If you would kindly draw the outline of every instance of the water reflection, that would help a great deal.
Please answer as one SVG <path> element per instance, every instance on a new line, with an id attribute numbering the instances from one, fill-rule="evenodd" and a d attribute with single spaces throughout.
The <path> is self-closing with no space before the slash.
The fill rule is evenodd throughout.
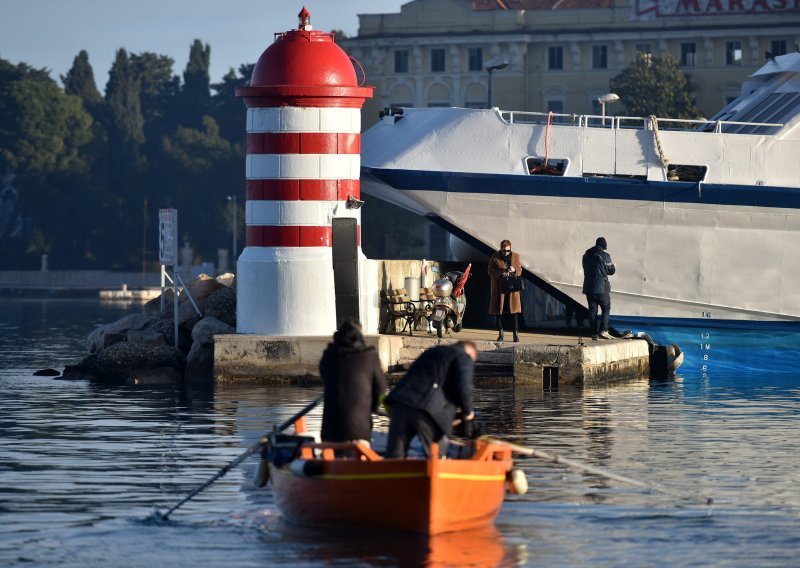
<path id="1" fill-rule="evenodd" d="M 697 330 L 669 330 L 687 353 L 682 377 L 674 381 L 627 383 L 605 387 L 545 392 L 525 385 L 477 389 L 475 403 L 490 433 L 681 491 L 709 493 L 718 503 L 710 509 L 534 459 L 521 458 L 517 464 L 527 473 L 532 490 L 526 495 L 508 497 L 494 530 L 446 535 L 429 540 L 413 536 L 341 532 L 300 528 L 283 522 L 268 490 L 255 490 L 249 482 L 256 462 L 248 461 L 179 510 L 168 524 L 147 523 L 154 508 L 166 509 L 229 462 L 274 425 L 279 424 L 318 395 L 319 387 L 220 384 L 217 388 L 109 385 L 31 377 L 33 369 L 62 366 L 80 356 L 90 324 L 117 319 L 125 312 L 85 302 L 0 302 L 0 564 L 22 563 L 75 566 L 216 565 L 537 565 L 792 564 L 800 538 L 795 527 L 800 513 L 800 439 L 794 434 L 800 411 L 799 334 L 735 336 L 716 330 L 709 350 L 696 341 Z M 321 409 L 310 414 L 310 427 L 320 426 Z"/>
<path id="2" fill-rule="evenodd" d="M 296 560 L 300 563 L 310 563 L 358 565 L 437 566 L 465 567 L 470 566 L 506 566 L 525 565 L 529 559 L 526 543 L 518 543 L 505 539 L 495 527 L 438 535 L 433 537 L 411 534 L 356 530 L 338 530 L 295 527 L 283 523 L 279 530 L 283 542 L 290 541 L 299 546 Z M 271 536 L 263 536 L 264 544 L 272 544 Z"/>

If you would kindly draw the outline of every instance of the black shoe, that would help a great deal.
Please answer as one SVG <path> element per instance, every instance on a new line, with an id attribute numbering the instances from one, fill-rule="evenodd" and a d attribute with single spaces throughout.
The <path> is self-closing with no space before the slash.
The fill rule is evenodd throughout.
<path id="1" fill-rule="evenodd" d="M 498 336 L 497 341 L 504 341 L 504 333 L 501 331 Z"/>
<path id="2" fill-rule="evenodd" d="M 519 337 L 516 331 L 515 333 L 514 331 L 513 336 L 513 341 L 515 342 L 519 342 Z"/>

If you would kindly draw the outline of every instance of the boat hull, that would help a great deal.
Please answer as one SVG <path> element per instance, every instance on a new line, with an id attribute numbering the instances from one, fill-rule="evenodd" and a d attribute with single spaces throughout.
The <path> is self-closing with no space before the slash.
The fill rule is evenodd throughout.
<path id="1" fill-rule="evenodd" d="M 271 479 L 277 504 L 287 519 L 297 524 L 386 529 L 433 535 L 448 532 L 479 528 L 491 525 L 501 508 L 506 490 L 506 476 L 511 467 L 510 457 L 504 460 L 481 461 L 469 460 L 427 460 L 419 459 L 367 461 L 340 460 L 320 461 L 316 464 L 322 471 L 310 476 L 297 475 L 288 468 L 271 466 Z"/>
<path id="2" fill-rule="evenodd" d="M 582 279 L 581 256 L 598 236 L 605 236 L 618 269 L 612 280 L 612 314 L 633 320 L 657 318 L 715 325 L 772 323 L 800 327 L 800 288 L 793 284 L 800 279 L 800 247 L 792 245 L 800 240 L 800 192 L 791 188 L 764 188 L 704 187 L 688 184 L 554 178 L 547 176 L 490 175 L 451 172 L 417 171 L 366 168 L 364 191 L 384 197 L 393 191 L 422 212 L 477 247 L 492 251 L 503 238 L 511 239 L 526 269 L 579 302 L 586 303 L 581 290 Z"/>

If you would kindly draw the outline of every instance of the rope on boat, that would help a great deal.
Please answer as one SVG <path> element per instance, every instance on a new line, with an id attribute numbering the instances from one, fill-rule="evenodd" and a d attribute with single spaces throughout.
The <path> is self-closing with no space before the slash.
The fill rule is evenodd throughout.
<path id="1" fill-rule="evenodd" d="M 650 115 L 649 119 L 654 136 L 654 140 L 657 154 L 660 162 L 664 171 L 665 177 L 667 176 L 669 162 L 665 154 L 659 132 L 658 125 L 658 118 L 654 115 Z"/>

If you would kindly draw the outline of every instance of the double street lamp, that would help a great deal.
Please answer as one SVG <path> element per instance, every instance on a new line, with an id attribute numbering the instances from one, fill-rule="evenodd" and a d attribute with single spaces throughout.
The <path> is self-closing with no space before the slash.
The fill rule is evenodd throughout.
<path id="1" fill-rule="evenodd" d="M 509 61 L 505 59 L 495 58 L 487 62 L 486 68 L 485 68 L 489 75 L 488 80 L 488 108 L 493 108 L 493 71 L 502 69 L 508 66 Z"/>

